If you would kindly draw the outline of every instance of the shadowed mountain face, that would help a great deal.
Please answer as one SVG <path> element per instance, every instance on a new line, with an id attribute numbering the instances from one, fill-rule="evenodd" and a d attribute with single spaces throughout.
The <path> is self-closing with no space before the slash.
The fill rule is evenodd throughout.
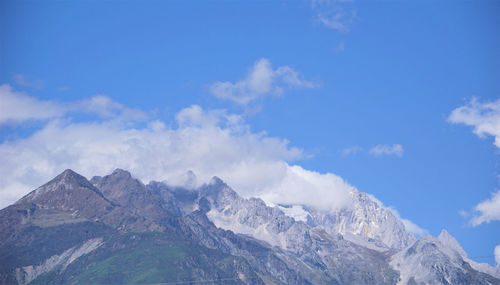
<path id="1" fill-rule="evenodd" d="M 65 171 L 46 184 L 36 189 L 11 206 L 0 210 L 0 284 L 106 284 L 175 282 L 217 284 L 479 284 L 500 284 L 498 269 L 471 261 L 455 239 L 445 231 L 437 238 L 423 237 L 417 240 L 407 232 L 399 219 L 363 192 L 352 192 L 355 208 L 326 213 L 300 205 L 284 205 L 269 207 L 261 199 L 241 197 L 221 180 L 216 177 L 198 189 L 173 188 L 163 183 L 153 181 L 146 186 L 126 171 L 118 169 L 109 175 L 88 179 L 70 170 Z M 300 209 L 300 218 L 286 211 Z"/>
<path id="2" fill-rule="evenodd" d="M 172 231 L 179 227 L 179 222 L 175 215 L 177 210 L 163 200 L 160 194 L 149 189 L 140 181 L 133 178 L 129 172 L 117 168 L 112 174 L 102 177 L 93 177 L 90 181 L 102 194 L 106 199 L 119 206 L 128 210 L 134 214 L 155 222 L 165 228 L 170 228 Z"/>

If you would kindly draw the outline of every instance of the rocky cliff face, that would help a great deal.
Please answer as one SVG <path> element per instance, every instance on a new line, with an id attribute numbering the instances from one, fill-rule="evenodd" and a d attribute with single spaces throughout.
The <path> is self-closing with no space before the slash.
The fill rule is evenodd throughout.
<path id="1" fill-rule="evenodd" d="M 367 194 L 354 189 L 351 193 L 353 204 L 352 208 L 334 212 L 321 212 L 311 208 L 305 208 L 309 215 L 308 224 L 325 229 L 329 234 L 339 233 L 343 235 L 354 242 L 363 241 L 363 244 L 370 243 L 376 246 L 397 249 L 401 249 L 407 246 L 415 240 L 414 236 L 407 232 L 401 220 L 374 198 Z"/>
<path id="2" fill-rule="evenodd" d="M 92 178 L 91 182 L 69 169 L 0 212 L 0 284 L 133 283 L 189 282 L 207 281 L 211 284 L 445 284 L 500 284 L 500 275 L 496 268 L 470 260 L 457 241 L 445 230 L 438 238 L 422 237 L 417 240 L 405 230 L 400 219 L 375 199 L 359 191 L 352 191 L 353 207 L 336 212 L 323 212 L 301 205 L 279 205 L 272 208 L 258 198 L 243 198 L 216 176 L 208 183 L 197 189 L 172 188 L 163 183 L 155 182 L 145 185 L 125 171 L 117 169 L 110 175 Z"/>

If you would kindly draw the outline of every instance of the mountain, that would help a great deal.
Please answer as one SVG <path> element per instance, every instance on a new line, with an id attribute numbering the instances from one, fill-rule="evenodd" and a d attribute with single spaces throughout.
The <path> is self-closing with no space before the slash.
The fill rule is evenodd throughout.
<path id="1" fill-rule="evenodd" d="M 448 232 L 444 231 L 437 237 L 415 237 L 406 231 L 401 220 L 370 195 L 354 190 L 351 194 L 353 208 L 332 212 L 321 211 L 305 205 L 278 205 L 272 208 L 259 198 L 244 198 L 217 177 L 198 188 L 172 187 L 165 183 L 153 181 L 146 185 L 125 170 L 117 169 L 107 176 L 93 177 L 90 181 L 71 170 L 65 171 L 46 184 L 36 189 L 12 205 L 0 210 L 0 284 L 104 284 L 181 282 L 187 284 L 202 282 L 206 284 L 500 284 L 500 274 L 496 268 L 470 260 L 460 245 Z"/>
<path id="2" fill-rule="evenodd" d="M 466 256 L 464 251 L 455 239 L 447 232 L 444 229 L 438 238 L 430 237 L 422 237 L 410 246 L 392 256 L 390 263 L 393 267 L 399 271 L 401 275 L 401 281 L 397 284 L 499 284 L 498 273 L 497 278 L 484 272 L 480 272 L 478 267 L 471 264 Z"/>

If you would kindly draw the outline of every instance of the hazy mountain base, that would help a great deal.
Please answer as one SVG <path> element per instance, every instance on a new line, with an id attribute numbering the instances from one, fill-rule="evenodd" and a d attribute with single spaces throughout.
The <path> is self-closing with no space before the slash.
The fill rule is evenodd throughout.
<path id="1" fill-rule="evenodd" d="M 353 196 L 360 198 L 354 212 L 338 213 L 326 219 L 312 209 L 308 209 L 309 217 L 305 222 L 291 218 L 278 208 L 267 207 L 260 199 L 243 199 L 219 179 L 214 179 L 208 184 L 193 191 L 171 188 L 162 183 L 153 182 L 146 186 L 120 169 L 105 177 L 96 177 L 89 181 L 68 169 L 53 180 L 27 195 L 15 204 L 0 211 L 0 283 L 5 284 L 25 283 L 44 284 L 102 284 L 184 282 L 207 281 L 211 284 L 387 284 L 406 283 L 445 284 L 450 280 L 454 284 L 500 284 L 500 280 L 490 275 L 478 272 L 475 268 L 487 268 L 489 272 L 497 273 L 491 266 L 479 265 L 467 259 L 457 242 L 449 235 L 440 236 L 436 251 L 421 250 L 416 245 L 424 239 L 413 242 L 397 219 L 388 211 L 360 192 Z M 216 227 L 212 221 L 227 220 L 226 230 Z M 419 256 L 420 268 L 413 264 L 415 256 Z M 393 229 L 393 236 L 383 229 Z M 342 229 L 343 234 L 331 229 Z M 407 243 L 406 249 L 398 249 Z M 348 241 L 344 235 L 351 235 Z M 338 228 L 337 221 L 343 225 Z"/>

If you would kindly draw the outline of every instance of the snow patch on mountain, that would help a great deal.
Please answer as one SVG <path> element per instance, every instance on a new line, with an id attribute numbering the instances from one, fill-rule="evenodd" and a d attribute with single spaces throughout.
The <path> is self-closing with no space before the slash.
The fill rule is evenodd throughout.
<path id="1" fill-rule="evenodd" d="M 240 222 L 240 218 L 244 218 L 240 213 L 233 215 L 225 215 L 223 211 L 211 210 L 206 213 L 207 217 L 213 222 L 216 227 L 221 228 L 226 230 L 230 230 L 235 233 L 247 235 L 251 236 L 255 238 L 266 242 L 272 246 L 276 246 L 284 248 L 287 247 L 281 234 L 274 234 L 270 233 L 267 229 L 269 223 L 265 223 L 258 225 L 254 227 L 244 224 Z"/>
<path id="2" fill-rule="evenodd" d="M 293 218 L 297 221 L 307 222 L 308 220 L 308 216 L 310 216 L 310 214 L 308 211 L 304 210 L 303 206 L 299 205 L 295 205 L 289 206 L 278 205 L 277 207 L 286 215 Z"/>

